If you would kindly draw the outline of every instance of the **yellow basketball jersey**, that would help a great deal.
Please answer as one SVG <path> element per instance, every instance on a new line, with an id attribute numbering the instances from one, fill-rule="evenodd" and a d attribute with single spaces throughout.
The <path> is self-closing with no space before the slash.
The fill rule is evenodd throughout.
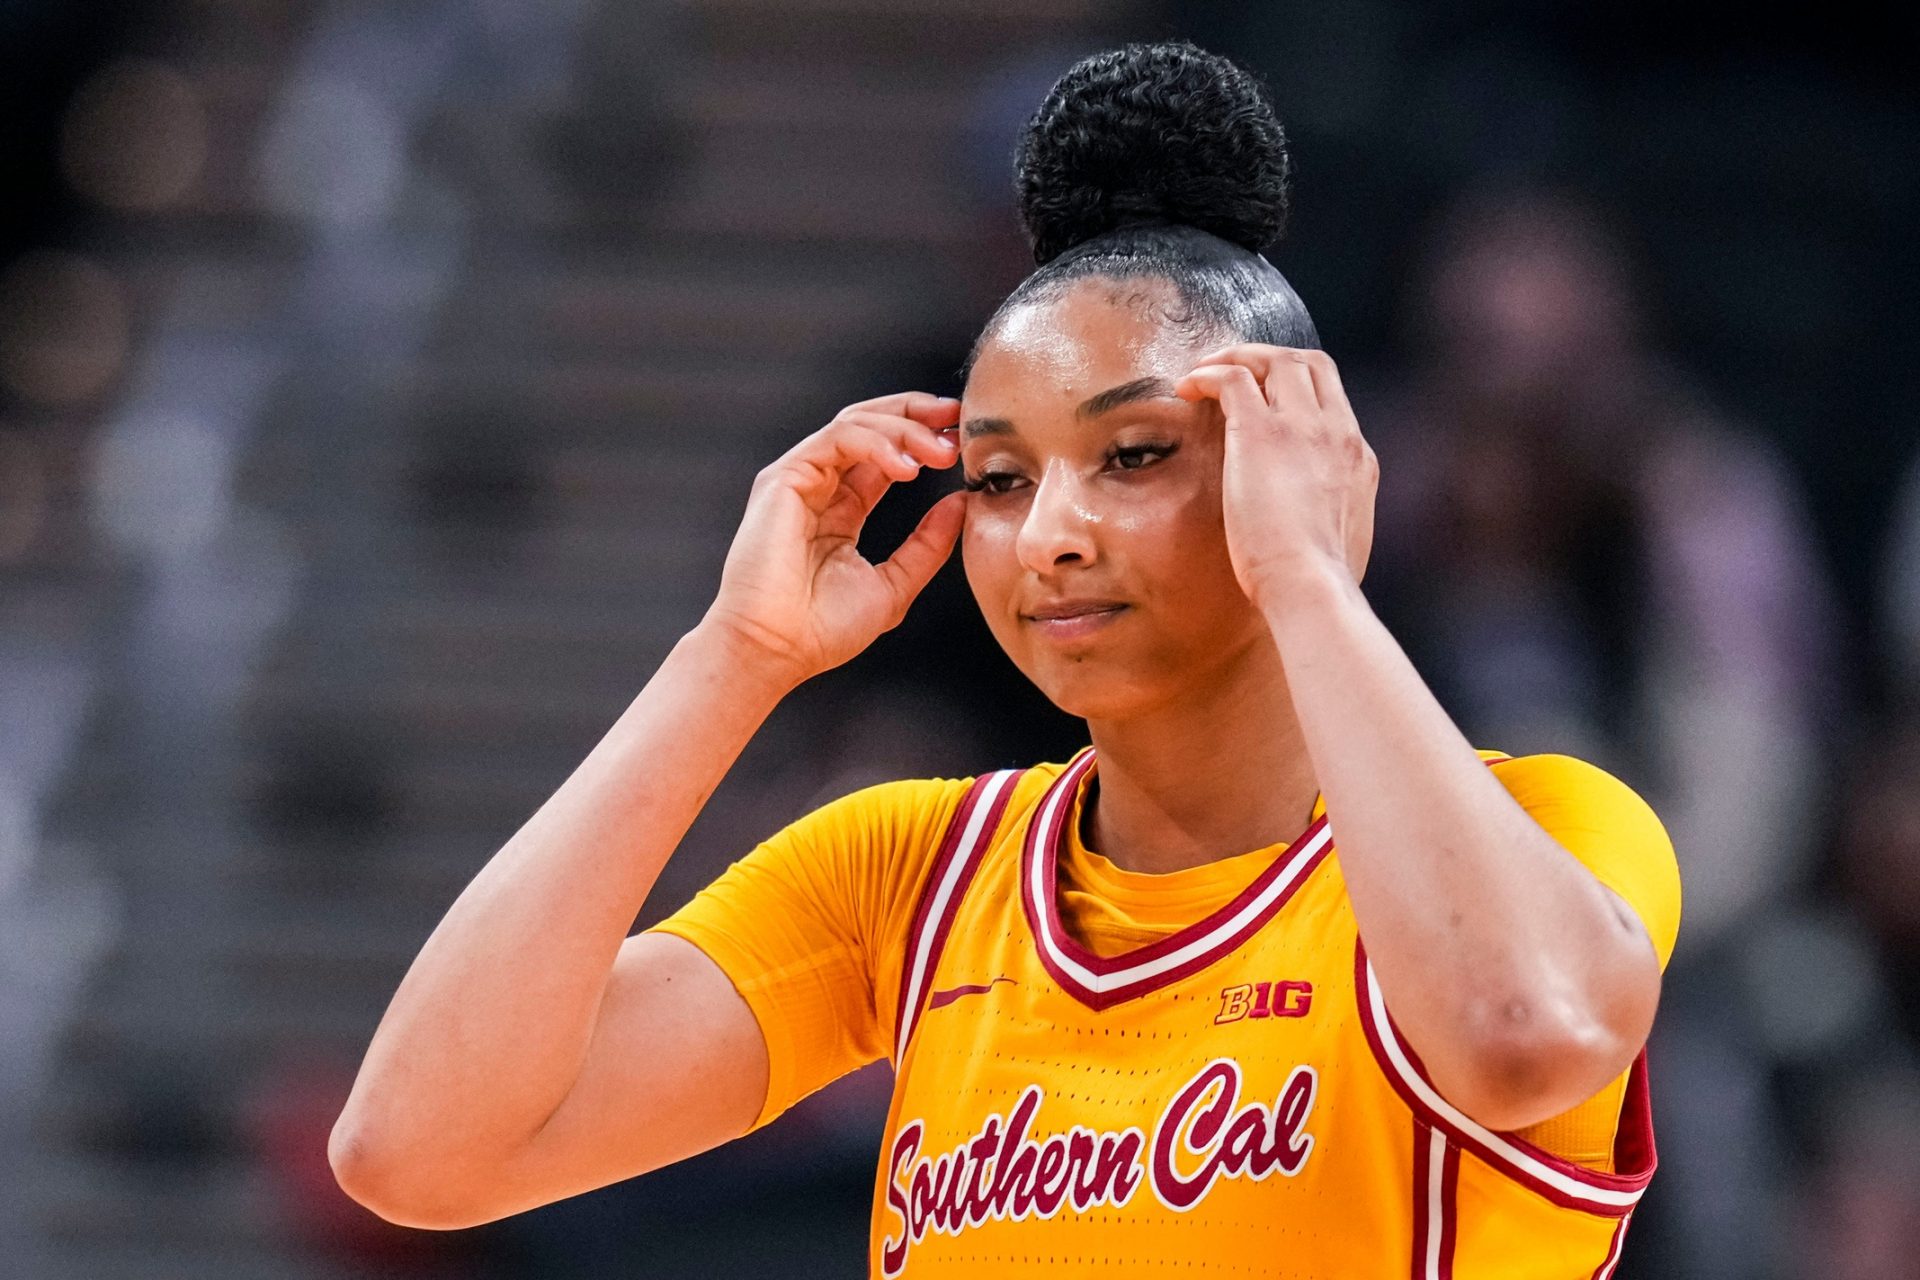
<path id="1" fill-rule="evenodd" d="M 1488 1131 L 1440 1098 L 1395 1026 L 1367 962 L 1323 802 L 1309 825 L 1223 906 L 1148 944 L 1098 955 L 1062 922 L 1060 864 L 1097 761 L 1089 747 L 1068 762 L 986 774 L 941 793 L 939 825 L 842 801 L 834 818 L 759 849 L 659 926 L 699 944 L 728 972 L 767 1033 L 771 1077 L 758 1127 L 824 1080 L 884 1053 L 897 1072 L 871 1201 L 870 1274 L 877 1277 L 993 1276 L 998 1279 L 1168 1272 L 1279 1277 L 1608 1277 L 1655 1161 L 1644 1051 L 1624 1078 L 1609 1170 L 1573 1163 L 1518 1135 Z M 1564 842 L 1646 915 L 1663 964 L 1677 923 L 1678 885 L 1657 819 L 1615 779 L 1564 757 L 1529 757 L 1576 766 L 1616 789 L 1588 797 L 1567 825 L 1649 848 L 1634 869 L 1616 848 L 1608 865 L 1574 839 Z M 1528 795 L 1529 811 L 1553 832 L 1554 798 Z M 875 849 L 926 849 L 910 862 L 875 855 Z M 856 836 L 845 815 L 859 810 L 868 837 Z"/>
<path id="2" fill-rule="evenodd" d="M 1054 777 L 1001 772 L 978 779 L 949 830 L 912 931 L 896 1020 L 895 1087 L 874 1201 L 871 1268 L 874 1275 L 1040 1277 L 1134 1269 L 1270 1276 L 1604 1277 L 1655 1163 L 1643 1055 L 1631 1074 L 1613 1174 L 1597 1173 L 1474 1123 L 1437 1095 L 1393 1025 L 1365 960 L 1325 812 L 1230 904 L 1157 943 L 1105 959 L 1082 947 L 1061 925 L 1055 883 L 1067 816 L 1095 761 L 1090 747 Z"/>

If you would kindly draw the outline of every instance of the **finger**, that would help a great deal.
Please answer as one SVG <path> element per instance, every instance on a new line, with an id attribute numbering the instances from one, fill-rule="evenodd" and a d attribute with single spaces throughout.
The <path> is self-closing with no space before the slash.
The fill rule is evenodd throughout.
<path id="1" fill-rule="evenodd" d="M 868 517 L 885 491 L 894 481 L 888 474 L 871 462 L 859 462 L 842 475 L 839 487 L 820 517 L 819 532 L 827 536 L 843 537 L 856 541 Z"/>
<path id="2" fill-rule="evenodd" d="M 1317 410 L 1319 405 L 1306 352 L 1294 349 L 1275 349 L 1263 381 L 1269 403 L 1279 410 Z"/>
<path id="3" fill-rule="evenodd" d="M 894 626 L 904 617 L 910 605 L 950 555 L 964 523 L 965 492 L 958 491 L 942 496 L 922 517 L 913 532 L 888 559 L 876 567 L 894 600 Z"/>
<path id="4" fill-rule="evenodd" d="M 952 465 L 958 458 L 958 449 L 951 433 L 899 416 L 867 411 L 844 412 L 836 421 L 849 422 L 881 432 L 893 440 L 900 449 L 922 464 L 940 467 Z"/>
<path id="5" fill-rule="evenodd" d="M 1311 378 L 1314 394 L 1321 409 L 1351 411 L 1337 365 L 1324 351 L 1308 350 L 1302 352 L 1305 366 Z"/>
<path id="6" fill-rule="evenodd" d="M 1199 356 L 1195 364 L 1218 363 L 1244 363 L 1254 366 L 1262 367 L 1287 353 L 1310 350 L 1305 348 L 1293 348 L 1257 342 L 1235 342 L 1218 347 Z"/>
<path id="7" fill-rule="evenodd" d="M 892 480 L 908 480 L 917 475 L 922 462 L 904 453 L 889 433 L 859 423 L 835 420 L 802 440 L 762 472 L 756 483 L 778 483 L 793 489 L 813 513 L 823 514 L 836 498 L 844 476 L 860 463 L 870 463 Z"/>
<path id="8" fill-rule="evenodd" d="M 1213 364 L 1192 369 L 1176 386 L 1176 393 L 1190 400 L 1206 397 L 1218 400 L 1229 423 L 1252 421 L 1272 410 L 1253 371 L 1243 364 Z"/>
<path id="9" fill-rule="evenodd" d="M 925 463 L 920 455 L 932 452 L 926 441 L 932 432 L 906 419 L 882 415 L 855 415 L 835 419 L 815 434 L 819 445 L 841 459 L 848 468 L 861 461 L 872 461 L 895 480 L 912 479 Z M 917 432 L 922 437 L 916 451 L 914 438 Z"/>
<path id="10" fill-rule="evenodd" d="M 846 406 L 838 416 L 859 412 L 875 412 L 886 415 L 905 417 L 936 429 L 957 423 L 960 410 L 960 400 L 948 397 L 941 397 L 918 391 L 911 391 L 878 397 Z"/>
<path id="11" fill-rule="evenodd" d="M 895 481 L 909 480 L 917 476 L 921 461 L 901 447 L 902 432 L 890 432 L 861 422 L 837 420 L 825 428 L 821 444 L 829 454 L 830 462 L 841 478 L 854 467 L 862 463 L 871 463 Z"/>
<path id="12" fill-rule="evenodd" d="M 1207 364 L 1241 364 L 1253 370 L 1257 376 L 1262 375 L 1291 349 L 1263 343 L 1238 342 L 1225 345 L 1203 354 L 1194 362 L 1196 366 Z"/>
<path id="13" fill-rule="evenodd" d="M 1319 407 L 1309 362 L 1312 353 L 1305 350 L 1253 343 L 1240 343 L 1224 347 L 1203 358 L 1202 362 L 1218 364 L 1232 363 L 1244 365 L 1252 370 L 1261 384 L 1268 403 L 1275 409 L 1305 409 Z"/>

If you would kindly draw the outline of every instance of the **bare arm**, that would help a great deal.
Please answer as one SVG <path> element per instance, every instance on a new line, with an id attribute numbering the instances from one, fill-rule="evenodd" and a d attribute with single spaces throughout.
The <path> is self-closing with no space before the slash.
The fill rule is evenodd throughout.
<path id="1" fill-rule="evenodd" d="M 1336 829 L 1348 890 L 1388 1006 L 1444 1097 L 1491 1129 L 1513 1130 L 1556 1116 L 1589 1097 L 1624 1072 L 1649 1035 L 1662 982 L 1657 954 L 1641 918 L 1535 822 L 1473 751 L 1349 577 L 1305 574 L 1270 619 L 1283 654 L 1294 704 Z"/>
<path id="2" fill-rule="evenodd" d="M 1555 1116 L 1595 1093 L 1627 1068 L 1649 1035 L 1662 975 L 1648 930 L 1631 908 L 1550 837 L 1482 763 L 1365 599 L 1358 584 L 1370 554 L 1378 463 L 1358 429 L 1332 361 L 1321 352 L 1237 343 L 1205 356 L 1183 382 L 1181 395 L 1218 399 L 1226 420 L 1222 511 L 1237 579 L 1269 621 L 1305 741 L 1336 829 L 1349 894 L 1387 1003 L 1442 1094 L 1468 1115 L 1494 1129 L 1516 1129 Z"/>
<path id="3" fill-rule="evenodd" d="M 451 907 L 412 965 L 379 1025 L 329 1148 L 344 1189 L 383 1215 L 418 1226 L 457 1226 L 494 1214 L 503 1163 L 530 1143 L 559 1109 L 593 1054 L 625 1038 L 620 1027 L 596 1028 L 603 1001 L 617 999 L 629 1020 L 670 1021 L 683 1036 L 664 1036 L 661 1054 L 634 1053 L 621 1072 L 637 1103 L 627 1114 L 647 1118 L 658 1101 L 695 1109 L 673 1111 L 708 1146 L 740 1133 L 756 1112 L 765 1086 L 765 1049 L 747 1008 L 711 961 L 666 954 L 626 934 L 665 862 L 740 751 L 785 691 L 751 676 L 761 665 L 724 634 L 695 630 L 681 640 L 644 690 L 568 781 L 485 866 Z M 675 1080 L 681 1070 L 715 1066 L 715 1056 L 734 1059 L 698 1095 Z M 646 1133 L 627 1157 L 642 1166 L 651 1154 Z"/>
<path id="4" fill-rule="evenodd" d="M 956 495 L 937 503 L 890 561 L 871 566 L 853 548 L 861 524 L 887 486 L 927 465 L 950 465 L 953 451 L 936 437 L 958 404 L 913 392 L 852 406 L 759 474 L 712 609 L 681 641 L 602 741 L 462 892 L 409 968 L 375 1034 L 328 1148 L 337 1179 L 353 1198 L 396 1223 L 434 1229 L 471 1226 L 634 1175 L 738 1136 L 757 1114 L 766 1089 L 766 1046 L 751 1014 L 717 965 L 675 937 L 626 935 L 663 866 L 753 733 L 792 686 L 849 658 L 895 624 L 953 547 L 962 514 Z"/>

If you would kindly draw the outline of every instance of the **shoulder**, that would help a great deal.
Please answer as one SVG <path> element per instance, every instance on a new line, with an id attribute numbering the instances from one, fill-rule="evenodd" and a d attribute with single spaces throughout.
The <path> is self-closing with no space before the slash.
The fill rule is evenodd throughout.
<path id="1" fill-rule="evenodd" d="M 902 779 L 876 783 L 848 793 L 809 815 L 824 826 L 864 834 L 868 840 L 899 853 L 931 855 L 949 829 L 977 814 L 1003 824 L 1030 810 L 1069 767 L 1069 762 L 1041 762 L 989 769 L 964 777 Z"/>
<path id="2" fill-rule="evenodd" d="M 971 776 L 897 779 L 870 784 L 842 794 L 817 808 L 804 819 L 824 828 L 849 828 L 869 832 L 910 828 L 950 816 L 956 811 L 977 779 Z"/>
<path id="3" fill-rule="evenodd" d="M 1068 768 L 1070 762 L 1043 762 L 986 769 L 967 777 L 904 779 L 874 784 L 841 797 L 815 816 L 838 826 L 842 838 L 885 865 L 876 869 L 880 895 L 899 904 L 915 896 L 945 849 L 972 835 L 990 841 L 1024 829 L 1045 794 Z"/>
<path id="4" fill-rule="evenodd" d="M 1536 805 L 1552 814 L 1576 809 L 1591 814 L 1603 814 L 1658 829 L 1664 839 L 1665 829 L 1647 801 L 1625 781 L 1598 765 L 1567 754 L 1547 753 L 1513 756 L 1483 750 L 1480 754 L 1515 798 L 1530 810 Z"/>
<path id="5" fill-rule="evenodd" d="M 1678 860 L 1669 833 L 1649 803 L 1625 781 L 1596 764 L 1566 754 L 1546 753 L 1489 760 L 1490 767 L 1518 804 L 1562 846 L 1633 907 L 1645 923 L 1664 967 L 1675 944 L 1680 917 L 1681 887 Z"/>
<path id="6" fill-rule="evenodd" d="M 838 863 L 864 881 L 868 891 L 889 899 L 909 892 L 935 858 L 948 833 L 977 810 L 989 806 L 1004 813 L 1015 793 L 1029 791 L 1036 771 L 1006 768 L 967 776 L 906 778 L 877 782 L 844 793 L 820 805 L 790 825 L 777 837 L 791 842 L 802 855 L 823 863 Z"/>
<path id="7" fill-rule="evenodd" d="M 867 943 L 884 985 L 921 903 L 945 858 L 958 851 L 967 833 L 989 842 L 1023 828 L 1039 796 L 1065 766 L 1044 765 L 989 770 L 963 777 L 907 778 L 874 783 L 846 793 L 819 807 L 781 833 L 790 844 L 788 862 L 814 889 L 814 897 L 830 901 Z"/>

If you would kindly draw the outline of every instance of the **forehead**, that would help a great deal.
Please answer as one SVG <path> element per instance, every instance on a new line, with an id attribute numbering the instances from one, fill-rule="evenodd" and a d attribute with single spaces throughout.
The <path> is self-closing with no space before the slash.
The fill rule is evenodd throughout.
<path id="1" fill-rule="evenodd" d="M 1165 312 L 1179 303 L 1170 283 L 1157 280 L 1119 280 L 1091 277 L 1073 282 L 1057 296 L 1024 302 L 1004 313 L 995 332 L 984 341 L 974 363 L 965 392 L 970 408 L 1004 400 L 1057 398 L 1077 402 L 1089 393 L 1143 377 L 1158 375 L 1174 380 L 1187 371 L 1195 346 L 1177 325 L 1168 323 Z"/>

